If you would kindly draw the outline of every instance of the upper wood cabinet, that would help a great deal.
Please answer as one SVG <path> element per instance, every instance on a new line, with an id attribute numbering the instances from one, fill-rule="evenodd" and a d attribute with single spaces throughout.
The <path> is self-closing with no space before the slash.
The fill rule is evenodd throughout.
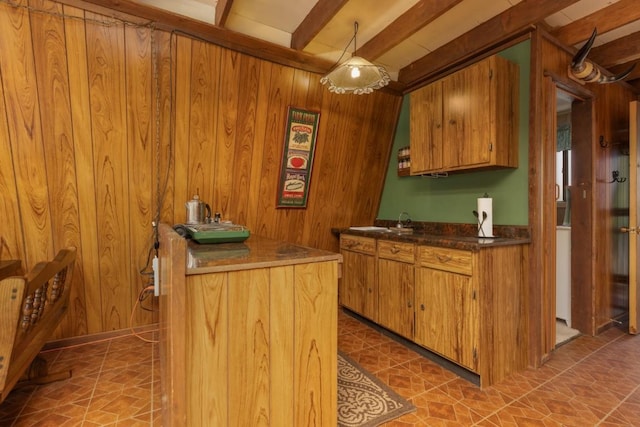
<path id="1" fill-rule="evenodd" d="M 518 65 L 498 56 L 492 56 L 411 93 L 410 102 L 411 175 L 416 175 L 474 169 L 518 166 L 518 134 L 519 130 L 518 97 L 519 73 Z"/>

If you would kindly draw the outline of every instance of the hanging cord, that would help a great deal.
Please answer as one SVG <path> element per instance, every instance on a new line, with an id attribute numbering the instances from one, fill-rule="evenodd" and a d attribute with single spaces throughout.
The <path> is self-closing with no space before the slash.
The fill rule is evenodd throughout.
<path id="1" fill-rule="evenodd" d="M 153 286 L 143 288 L 139 295 L 133 308 L 132 309 L 129 321 L 129 327 L 132 334 L 139 339 L 145 342 L 152 343 L 158 343 L 160 340 L 150 340 L 146 338 L 141 336 L 140 334 L 136 332 L 133 326 L 133 320 L 136 307 L 144 298 L 144 295 L 150 291 L 153 292 Z M 140 304 L 141 308 L 143 306 Z"/>
<path id="2" fill-rule="evenodd" d="M 331 70 L 333 70 L 337 65 L 341 63 L 341 61 L 352 42 L 354 43 L 354 50 L 353 52 L 354 56 L 357 50 L 356 40 L 356 36 L 358 31 L 358 23 L 356 20 L 354 23 L 354 34 L 347 44 L 342 52 L 342 53 L 338 60 L 331 66 Z"/>

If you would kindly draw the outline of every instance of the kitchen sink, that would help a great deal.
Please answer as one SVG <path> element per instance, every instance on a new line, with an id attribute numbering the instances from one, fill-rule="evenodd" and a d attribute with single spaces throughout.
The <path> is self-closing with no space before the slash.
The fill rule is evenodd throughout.
<path id="1" fill-rule="evenodd" d="M 390 227 L 368 226 L 353 226 L 348 229 L 356 231 L 377 232 L 383 233 L 402 234 L 413 234 L 413 228 L 409 228 L 407 227 L 403 228 L 395 227 Z"/>
<path id="2" fill-rule="evenodd" d="M 387 227 L 369 226 L 353 226 L 349 228 L 350 230 L 361 231 L 368 231 L 385 232 L 389 230 Z"/>

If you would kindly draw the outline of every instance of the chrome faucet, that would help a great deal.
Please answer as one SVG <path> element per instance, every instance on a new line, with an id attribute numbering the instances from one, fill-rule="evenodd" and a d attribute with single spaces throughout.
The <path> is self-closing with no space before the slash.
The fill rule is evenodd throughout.
<path id="1" fill-rule="evenodd" d="M 404 228 L 409 227 L 411 223 L 411 219 L 409 214 L 410 213 L 402 211 L 398 217 L 397 228 Z M 403 216 L 405 216 L 406 217 L 403 223 Z"/>

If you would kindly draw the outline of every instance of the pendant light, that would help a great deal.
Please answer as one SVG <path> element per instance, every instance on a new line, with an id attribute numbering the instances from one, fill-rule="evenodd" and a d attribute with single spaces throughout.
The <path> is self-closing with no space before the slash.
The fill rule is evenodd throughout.
<path id="1" fill-rule="evenodd" d="M 373 64 L 365 59 L 355 55 L 357 48 L 356 36 L 358 29 L 358 22 L 354 22 L 354 34 L 352 39 L 354 42 L 354 49 L 352 57 L 336 67 L 332 70 L 320 80 L 321 83 L 328 86 L 329 91 L 340 94 L 348 93 L 361 94 L 368 94 L 387 85 L 390 81 L 390 76 L 384 67 Z M 339 62 L 349 46 L 351 42 L 350 41 L 338 61 Z"/>

